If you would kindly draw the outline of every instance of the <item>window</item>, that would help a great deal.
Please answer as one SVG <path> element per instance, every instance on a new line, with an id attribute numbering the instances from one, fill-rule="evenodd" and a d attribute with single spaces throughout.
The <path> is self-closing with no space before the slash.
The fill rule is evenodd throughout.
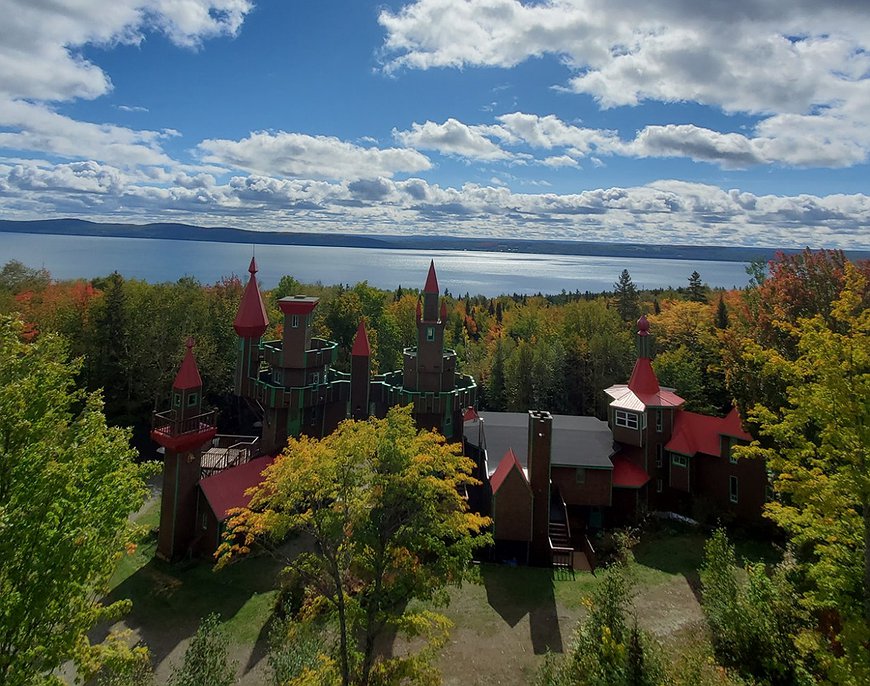
<path id="1" fill-rule="evenodd" d="M 638 417 L 636 414 L 620 410 L 615 410 L 615 425 L 636 430 L 638 427 Z"/>
<path id="2" fill-rule="evenodd" d="M 275 384 L 283 384 L 283 371 L 279 369 L 274 369 L 272 372 L 272 379 Z"/>
<path id="3" fill-rule="evenodd" d="M 687 467 L 687 457 L 681 455 L 673 454 L 671 459 L 672 465 L 680 467 Z"/>
<path id="4" fill-rule="evenodd" d="M 576 468 L 576 474 L 575 478 L 576 480 L 576 484 L 581 485 L 585 484 L 585 476 L 586 472 L 585 468 Z"/>
<path id="5" fill-rule="evenodd" d="M 431 342 L 435 340 L 435 331 L 434 327 L 427 327 L 426 332 L 426 341 Z"/>
<path id="6" fill-rule="evenodd" d="M 198 394 L 194 393 L 193 393 L 188 396 L 187 403 L 188 407 L 196 406 L 198 398 Z"/>
<path id="7" fill-rule="evenodd" d="M 737 464 L 738 461 L 732 450 L 730 445 L 726 446 L 729 457 L 729 462 L 732 464 Z"/>
<path id="8" fill-rule="evenodd" d="M 656 409 L 656 431 L 661 433 L 663 429 L 663 413 L 661 409 Z"/>
<path id="9" fill-rule="evenodd" d="M 656 463 L 656 467 L 663 467 L 663 459 L 664 449 L 662 444 L 657 444 Z"/>
<path id="10" fill-rule="evenodd" d="M 177 393 L 175 393 L 173 399 L 174 408 L 175 407 L 181 407 L 181 395 Z"/>
<path id="11" fill-rule="evenodd" d="M 656 481 L 656 492 L 658 493 L 662 493 L 663 489 L 663 481 L 660 477 Z"/>
<path id="12" fill-rule="evenodd" d="M 738 503 L 738 478 L 734 476 L 729 476 L 729 495 L 731 503 Z"/>
<path id="13" fill-rule="evenodd" d="M 319 382 L 320 377 L 319 372 L 313 372 L 311 375 L 311 384 L 318 384 Z"/>
<path id="14" fill-rule="evenodd" d="M 299 316 L 294 314 L 295 315 L 291 315 L 291 320 L 290 322 L 291 328 L 298 328 L 299 326 Z"/>

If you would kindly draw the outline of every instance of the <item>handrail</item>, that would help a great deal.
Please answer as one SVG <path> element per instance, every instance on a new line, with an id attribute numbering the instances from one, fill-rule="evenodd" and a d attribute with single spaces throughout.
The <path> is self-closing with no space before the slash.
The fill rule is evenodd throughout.
<path id="1" fill-rule="evenodd" d="M 177 411 L 175 409 L 161 412 L 154 412 L 152 420 L 152 430 L 172 436 L 178 436 L 186 434 L 201 432 L 205 429 L 213 429 L 216 425 L 216 411 L 212 410 L 195 416 L 179 420 Z"/>

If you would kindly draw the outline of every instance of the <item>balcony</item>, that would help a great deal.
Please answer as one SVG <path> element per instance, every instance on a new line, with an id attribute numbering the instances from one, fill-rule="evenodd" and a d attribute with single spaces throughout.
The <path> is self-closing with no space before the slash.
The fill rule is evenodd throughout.
<path id="1" fill-rule="evenodd" d="M 151 439 L 167 449 L 176 452 L 182 452 L 194 449 L 213 439 L 216 434 L 216 414 L 214 410 L 185 418 L 175 410 L 170 410 L 153 414 L 152 421 Z"/>
<path id="2" fill-rule="evenodd" d="M 337 349 L 338 345 L 336 342 L 318 338 L 312 338 L 310 342 L 311 347 L 305 351 L 303 362 L 304 368 L 316 368 L 334 364 L 337 357 Z M 270 367 L 276 367 L 280 368 L 285 366 L 283 362 L 282 341 L 276 340 L 263 343 L 263 358 Z"/>

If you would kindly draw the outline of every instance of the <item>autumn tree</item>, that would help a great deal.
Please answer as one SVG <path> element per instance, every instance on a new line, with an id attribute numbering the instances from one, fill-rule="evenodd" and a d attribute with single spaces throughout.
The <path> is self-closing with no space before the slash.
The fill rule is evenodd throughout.
<path id="1" fill-rule="evenodd" d="M 337 622 L 338 646 L 335 658 L 343 684 L 385 683 L 397 675 L 425 672 L 432 667 L 419 654 L 379 659 L 375 653 L 375 640 L 390 628 L 404 635 L 422 635 L 444 640 L 447 619 L 408 601 L 415 600 L 446 600 L 445 585 L 460 582 L 466 575 L 473 550 L 489 540 L 478 534 L 489 521 L 469 511 L 460 491 L 475 481 L 470 475 L 473 463 L 436 433 L 416 430 L 408 407 L 394 407 L 384 419 L 342 423 L 337 431 L 320 441 L 305 437 L 290 440 L 286 451 L 264 473 L 264 481 L 253 496 L 250 507 L 231 519 L 229 536 L 219 552 L 224 558 L 247 551 L 256 541 L 271 547 L 292 531 L 305 532 L 316 542 L 316 552 L 305 553 L 288 562 L 288 569 L 309 588 L 302 617 L 316 617 L 318 608 L 327 609 Z"/>
<path id="2" fill-rule="evenodd" d="M 127 431 L 106 427 L 100 395 L 80 392 L 74 385 L 80 361 L 69 361 L 64 343 L 58 337 L 44 333 L 31 344 L 21 342 L 21 325 L 6 318 L 0 320 L 0 684 L 46 683 L 53 671 L 69 659 L 75 661 L 86 676 L 100 661 L 101 646 L 89 644 L 88 633 L 96 623 L 119 616 L 129 603 L 125 600 L 104 607 L 99 601 L 129 536 L 128 515 L 140 506 L 146 494 L 145 469 L 135 463 Z"/>
<path id="3" fill-rule="evenodd" d="M 766 513 L 787 532 L 798 549 L 809 587 L 806 600 L 815 611 L 835 613 L 843 627 L 837 651 L 846 650 L 846 659 L 838 661 L 829 655 L 833 672 L 861 674 L 854 683 L 870 677 L 870 659 L 865 648 L 870 632 L 870 401 L 870 310 L 866 306 L 867 280 L 855 265 L 844 264 L 844 288 L 824 313 L 799 320 L 789 332 L 796 340 L 797 358 L 789 359 L 775 349 L 756 350 L 765 369 L 788 381 L 784 403 L 777 405 L 756 404 L 748 414 L 762 441 L 737 450 L 740 456 L 765 460 L 774 477 L 773 486 L 778 498 L 767 506 Z"/>

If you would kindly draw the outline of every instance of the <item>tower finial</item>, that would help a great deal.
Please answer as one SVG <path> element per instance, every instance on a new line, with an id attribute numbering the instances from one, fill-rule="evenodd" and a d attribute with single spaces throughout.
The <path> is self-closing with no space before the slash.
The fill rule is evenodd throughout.
<path id="1" fill-rule="evenodd" d="M 258 269 L 256 264 L 255 257 L 252 255 L 251 261 L 248 270 L 251 275 L 252 276 L 257 273 Z"/>
<path id="2" fill-rule="evenodd" d="M 185 343 L 186 347 L 188 350 L 192 350 L 195 344 L 195 340 L 192 336 L 188 336 Z"/>
<path id="3" fill-rule="evenodd" d="M 639 336 L 649 336 L 649 323 L 647 319 L 645 314 L 642 314 L 637 323 L 637 332 Z"/>

